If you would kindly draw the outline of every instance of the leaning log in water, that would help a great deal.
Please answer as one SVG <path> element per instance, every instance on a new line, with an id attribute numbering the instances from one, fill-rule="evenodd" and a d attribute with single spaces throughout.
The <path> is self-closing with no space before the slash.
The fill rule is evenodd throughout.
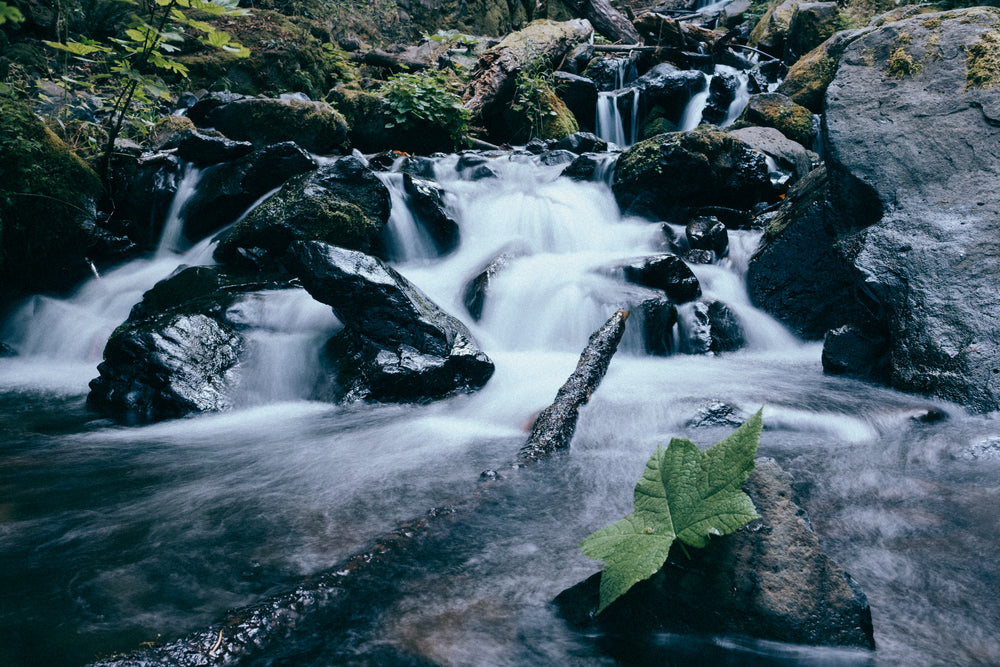
<path id="1" fill-rule="evenodd" d="M 303 648 L 301 637 L 334 636 L 348 637 L 357 625 L 365 622 L 369 607 L 387 605 L 398 592 L 397 587 L 409 563 L 432 557 L 455 528 L 451 524 L 458 518 L 471 516 L 494 499 L 492 484 L 482 486 L 459 501 L 439 507 L 375 539 L 368 549 L 307 580 L 291 592 L 273 596 L 257 604 L 230 612 L 220 623 L 160 647 L 150 648 L 96 662 L 95 667 L 149 667 L 166 664 L 178 667 L 240 664 L 265 654 L 276 661 L 294 664 Z M 540 415 L 513 468 L 520 468 L 569 446 L 581 406 L 586 404 L 603 377 L 622 336 L 629 311 L 619 310 L 591 336 L 575 370 L 557 394 L 555 402 Z M 330 639 L 331 650 L 336 654 L 337 639 Z"/>

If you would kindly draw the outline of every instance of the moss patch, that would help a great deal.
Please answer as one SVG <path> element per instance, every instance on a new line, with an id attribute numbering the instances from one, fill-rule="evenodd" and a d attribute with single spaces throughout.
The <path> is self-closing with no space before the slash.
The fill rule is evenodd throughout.
<path id="1" fill-rule="evenodd" d="M 768 93 L 752 96 L 740 119 L 740 124 L 756 125 L 775 128 L 790 139 L 799 143 L 806 147 L 811 146 L 814 134 L 813 125 L 813 115 L 811 111 L 803 106 L 795 103 L 785 95 L 774 93 Z"/>
<path id="2" fill-rule="evenodd" d="M 887 75 L 893 78 L 900 79 L 917 74 L 924 68 L 921 63 L 917 61 L 906 51 L 906 47 L 910 45 L 912 41 L 912 34 L 905 32 L 901 32 L 898 36 L 893 50 L 887 62 Z"/>
<path id="3" fill-rule="evenodd" d="M 981 34 L 979 41 L 966 49 L 966 63 L 967 69 L 966 88 L 988 88 L 1000 85 L 1000 36 L 995 30 Z"/>

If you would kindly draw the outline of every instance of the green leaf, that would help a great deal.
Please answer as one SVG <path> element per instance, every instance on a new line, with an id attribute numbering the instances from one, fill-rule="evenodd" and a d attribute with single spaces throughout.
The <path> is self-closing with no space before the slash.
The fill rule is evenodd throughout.
<path id="1" fill-rule="evenodd" d="M 24 21 L 24 16 L 17 7 L 10 6 L 5 2 L 0 2 L 0 26 L 8 21 L 15 23 L 19 23 Z"/>
<path id="2" fill-rule="evenodd" d="M 46 45 L 57 49 L 66 51 L 78 56 L 86 55 L 97 52 L 102 52 L 109 53 L 110 49 L 97 44 L 92 44 L 73 41 L 68 41 L 64 43 L 49 41 L 44 41 Z"/>
<path id="3" fill-rule="evenodd" d="M 758 517 L 752 502 L 741 488 L 752 470 L 762 427 L 762 410 L 755 415 L 728 437 L 703 452 L 689 440 L 673 438 L 666 449 L 660 446 L 647 463 L 634 492 L 634 513 L 592 534 L 579 545 L 586 556 L 605 562 L 600 584 L 599 613 L 637 583 L 651 576 L 662 567 L 675 540 L 696 548 L 706 547 L 710 536 L 727 535 Z"/>

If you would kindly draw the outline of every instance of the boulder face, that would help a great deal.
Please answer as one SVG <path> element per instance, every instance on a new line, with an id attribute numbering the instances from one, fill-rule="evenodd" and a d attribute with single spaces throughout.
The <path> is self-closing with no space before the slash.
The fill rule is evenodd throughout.
<path id="1" fill-rule="evenodd" d="M 294 242 L 285 257 L 285 263 L 314 298 L 331 306 L 346 328 L 331 341 L 327 351 L 338 370 L 339 393 L 345 400 L 418 401 L 481 388 L 493 374 L 494 366 L 487 356 L 479 350 L 471 334 L 462 322 L 441 310 L 429 298 L 397 272 L 374 257 L 316 241 Z"/>
<path id="2" fill-rule="evenodd" d="M 252 211 L 221 239 L 214 255 L 217 260 L 228 265 L 246 268 L 271 268 L 293 240 L 317 240 L 365 251 L 372 249 L 388 220 L 391 205 L 389 191 L 373 172 L 355 157 L 346 157 L 290 180 L 281 189 Z"/>
<path id="3" fill-rule="evenodd" d="M 329 105 L 321 102 L 303 101 L 292 99 L 284 100 L 261 98 L 249 98 L 235 101 L 215 107 L 206 116 L 204 122 L 214 127 L 231 139 L 250 142 L 256 147 L 287 141 L 293 141 L 306 150 L 318 154 L 327 154 L 346 149 L 348 126 L 343 117 Z"/>
<path id="4" fill-rule="evenodd" d="M 860 293 L 871 299 L 888 336 L 889 383 L 900 389 L 938 395 L 985 412 L 1000 408 L 1000 309 L 996 279 L 1000 269 L 997 240 L 1000 236 L 1000 198 L 995 194 L 1000 171 L 1000 74 L 995 66 L 1000 49 L 1000 11 L 992 8 L 976 8 L 917 17 L 891 24 L 856 39 L 845 49 L 837 75 L 827 91 L 826 140 L 833 172 L 844 180 L 852 178 L 877 195 L 869 215 L 879 220 L 855 236 L 849 255 Z"/>
<path id="5" fill-rule="evenodd" d="M 142 423 L 183 416 L 190 413 L 216 411 L 231 407 L 231 392 L 239 380 L 238 365 L 245 343 L 236 325 L 226 319 L 227 310 L 243 293 L 261 289 L 288 286 L 255 277 L 249 281 L 228 274 L 214 267 L 190 267 L 155 285 L 133 309 L 128 319 L 110 337 L 104 352 L 104 360 L 98 367 L 101 376 L 91 381 L 88 407 L 125 422 Z"/>
<path id="6" fill-rule="evenodd" d="M 764 155 L 727 133 L 713 130 L 664 134 L 639 142 L 622 154 L 617 163 L 613 186 L 613 191 L 622 209 L 629 213 L 667 220 L 677 217 L 678 210 L 698 206 L 717 205 L 747 210 L 758 202 L 776 199 L 778 194 L 772 188 Z M 681 216 L 683 222 L 688 216 Z"/>
<path id="7" fill-rule="evenodd" d="M 599 574 L 561 593 L 555 601 L 565 619 L 585 631 L 600 631 L 605 648 L 624 664 L 650 663 L 657 650 L 656 633 L 745 635 L 756 638 L 812 645 L 874 648 L 871 613 L 864 594 L 839 565 L 822 551 L 817 537 L 794 499 L 790 476 L 771 459 L 759 459 L 744 488 L 753 501 L 761 518 L 732 534 L 711 540 L 706 548 L 689 550 L 690 560 L 676 544 L 664 566 L 649 579 L 636 585 L 595 619 L 592 615 L 598 604 Z"/>

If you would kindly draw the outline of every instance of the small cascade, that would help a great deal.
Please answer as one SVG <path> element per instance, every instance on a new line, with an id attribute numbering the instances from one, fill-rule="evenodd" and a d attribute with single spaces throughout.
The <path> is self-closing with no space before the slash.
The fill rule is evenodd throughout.
<path id="1" fill-rule="evenodd" d="M 405 190 L 403 172 L 381 172 L 376 174 L 389 190 L 391 199 L 391 213 L 386 227 L 385 244 L 388 258 L 396 262 L 409 262 L 429 259 L 437 256 L 435 245 L 429 233 L 417 220 L 409 204 L 409 197 Z"/>
<path id="2" fill-rule="evenodd" d="M 628 88 L 598 94 L 596 134 L 600 138 L 621 147 L 627 147 L 635 143 L 637 137 L 639 90 L 635 88 Z M 629 96 L 632 100 L 628 123 L 628 130 L 626 133 L 626 121 L 621 112 L 620 99 Z"/>
<path id="3" fill-rule="evenodd" d="M 680 131 L 690 131 L 696 129 L 701 122 L 703 113 L 708 103 L 709 98 L 712 75 L 704 75 L 704 87 L 697 93 L 691 97 L 683 112 L 679 125 Z"/>
<path id="4" fill-rule="evenodd" d="M 184 215 L 184 208 L 197 190 L 197 186 L 200 180 L 201 171 L 192 164 L 186 162 L 182 169 L 182 176 L 178 184 L 176 192 L 169 208 L 155 256 L 160 258 L 181 252 L 181 244 L 183 237 Z"/>
<path id="5" fill-rule="evenodd" d="M 716 73 L 728 73 L 736 77 L 738 83 L 734 98 L 728 107 L 726 116 L 720 124 L 720 127 L 727 127 L 731 125 L 739 118 L 749 101 L 750 96 L 749 89 L 749 78 L 746 72 L 737 69 L 726 65 L 717 65 L 715 69 Z"/>

